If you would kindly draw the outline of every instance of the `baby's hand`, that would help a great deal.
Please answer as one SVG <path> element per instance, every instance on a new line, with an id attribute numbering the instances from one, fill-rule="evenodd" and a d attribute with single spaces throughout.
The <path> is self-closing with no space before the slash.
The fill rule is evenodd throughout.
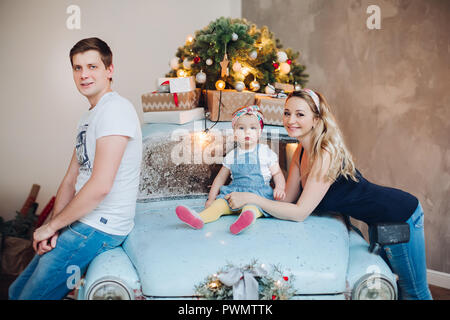
<path id="1" fill-rule="evenodd" d="M 284 199 L 286 195 L 285 190 L 282 188 L 275 188 L 274 191 L 273 196 L 274 194 L 274 199 L 277 200 L 284 200 Z"/>

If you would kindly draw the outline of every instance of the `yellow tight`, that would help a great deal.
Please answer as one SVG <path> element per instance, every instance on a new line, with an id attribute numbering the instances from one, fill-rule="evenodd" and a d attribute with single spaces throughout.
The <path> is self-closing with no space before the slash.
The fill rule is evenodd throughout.
<path id="1" fill-rule="evenodd" d="M 230 214 L 243 212 L 247 210 L 251 210 L 255 213 L 256 219 L 264 215 L 257 206 L 251 205 L 245 205 L 242 210 L 237 212 L 233 212 L 228 205 L 227 201 L 222 198 L 214 200 L 211 205 L 200 213 L 199 214 L 204 223 L 207 223 L 215 221 L 223 215 L 228 215 Z"/>

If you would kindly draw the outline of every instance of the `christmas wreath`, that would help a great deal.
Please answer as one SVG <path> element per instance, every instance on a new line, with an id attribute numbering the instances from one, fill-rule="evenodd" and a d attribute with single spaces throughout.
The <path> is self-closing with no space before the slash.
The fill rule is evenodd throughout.
<path id="1" fill-rule="evenodd" d="M 286 275 L 279 265 L 272 265 L 270 273 L 264 264 L 259 264 L 257 260 L 253 260 L 253 262 L 242 267 L 237 267 L 230 263 L 216 273 L 208 276 L 199 284 L 195 286 L 195 294 L 200 298 L 215 300 L 228 300 L 232 299 L 237 300 L 286 300 L 291 298 L 295 293 L 293 286 L 293 275 Z"/>

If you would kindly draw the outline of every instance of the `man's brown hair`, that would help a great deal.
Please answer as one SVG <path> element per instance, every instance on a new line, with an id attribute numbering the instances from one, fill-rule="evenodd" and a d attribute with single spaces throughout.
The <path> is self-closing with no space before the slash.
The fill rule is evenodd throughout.
<path id="1" fill-rule="evenodd" d="M 73 65 L 73 56 L 76 54 L 85 52 L 91 50 L 95 50 L 99 52 L 101 59 L 104 64 L 105 68 L 108 68 L 112 63 L 112 52 L 110 48 L 107 43 L 100 39 L 95 37 L 83 39 L 76 43 L 70 51 L 70 59 L 72 67 Z"/>

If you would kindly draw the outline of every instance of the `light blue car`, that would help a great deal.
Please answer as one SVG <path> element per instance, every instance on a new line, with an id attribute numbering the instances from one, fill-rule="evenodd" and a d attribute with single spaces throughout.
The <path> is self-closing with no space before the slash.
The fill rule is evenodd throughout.
<path id="1" fill-rule="evenodd" d="M 136 226 L 121 247 L 103 253 L 93 260 L 88 269 L 78 293 L 78 299 L 198 299 L 193 288 L 205 279 L 207 275 L 213 274 L 228 263 L 239 265 L 249 264 L 254 258 L 265 265 L 278 264 L 294 276 L 295 299 L 397 299 L 397 289 L 395 276 L 380 256 L 369 252 L 367 242 L 354 230 L 349 230 L 340 215 L 336 214 L 318 216 L 312 215 L 302 223 L 279 220 L 274 218 L 261 218 L 250 228 L 237 236 L 230 233 L 228 228 L 236 217 L 226 216 L 213 223 L 207 224 L 200 230 L 195 230 L 179 221 L 174 210 L 177 205 L 182 204 L 198 210 L 202 209 L 206 198 L 183 198 L 185 199 L 165 200 L 138 203 L 135 221 Z"/>
<path id="2" fill-rule="evenodd" d="M 158 197 L 138 201 L 135 219 L 135 227 L 121 247 L 102 253 L 91 262 L 78 290 L 78 299 L 199 299 L 194 287 L 230 263 L 236 266 L 248 265 L 255 260 L 267 266 L 277 265 L 293 276 L 292 284 L 296 294 L 291 299 L 325 299 L 342 300 L 381 299 L 392 300 L 397 298 L 396 277 L 380 256 L 369 251 L 369 245 L 356 229 L 343 219 L 342 215 L 335 213 L 318 216 L 313 214 L 303 222 L 293 222 L 270 218 L 260 218 L 246 231 L 237 235 L 230 234 L 229 227 L 237 216 L 225 216 L 199 230 L 194 230 L 180 221 L 175 214 L 175 206 L 182 205 L 201 211 L 204 207 L 206 195 L 191 195 Z M 167 133 L 161 133 L 161 127 L 156 126 L 142 130 L 153 136 L 158 132 L 167 140 Z"/>

